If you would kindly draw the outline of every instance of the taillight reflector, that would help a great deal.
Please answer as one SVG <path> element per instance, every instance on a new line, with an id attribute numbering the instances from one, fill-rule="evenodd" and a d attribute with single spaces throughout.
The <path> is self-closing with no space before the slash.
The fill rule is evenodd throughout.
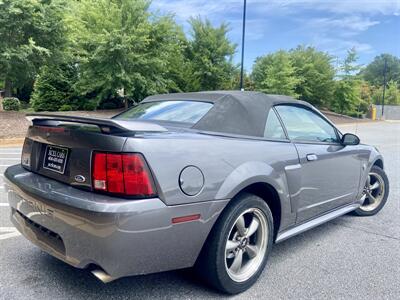
<path id="1" fill-rule="evenodd" d="M 155 191 L 154 182 L 149 169 L 142 155 L 137 153 L 131 154 L 122 154 L 110 153 L 94 152 L 92 173 L 93 183 L 93 187 L 95 190 L 106 191 L 112 193 L 121 194 L 131 196 L 140 196 L 149 197 L 155 195 Z"/>
<path id="2" fill-rule="evenodd" d="M 192 215 L 184 216 L 172 218 L 172 220 L 171 220 L 173 224 L 181 223 L 186 222 L 192 221 L 199 220 L 201 216 L 200 214 L 196 214 Z"/>

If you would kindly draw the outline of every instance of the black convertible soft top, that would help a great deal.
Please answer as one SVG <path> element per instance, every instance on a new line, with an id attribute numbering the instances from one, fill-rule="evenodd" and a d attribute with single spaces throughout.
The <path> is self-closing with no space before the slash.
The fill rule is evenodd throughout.
<path id="1" fill-rule="evenodd" d="M 241 91 L 212 91 L 208 92 L 177 93 L 156 95 L 145 98 L 142 102 L 165 101 L 184 100 L 210 102 L 214 104 L 210 110 L 202 119 L 192 126 L 191 128 L 205 131 L 263 137 L 265 126 L 268 113 L 271 107 L 278 104 L 289 103 L 295 104 L 297 103 L 310 106 L 307 102 L 300 101 L 288 96 L 276 95 L 270 95 L 259 92 Z"/>

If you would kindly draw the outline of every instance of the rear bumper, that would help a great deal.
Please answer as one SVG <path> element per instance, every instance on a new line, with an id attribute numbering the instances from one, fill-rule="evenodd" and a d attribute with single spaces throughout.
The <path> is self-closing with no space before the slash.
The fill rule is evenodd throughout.
<path id="1" fill-rule="evenodd" d="M 59 182 L 25 170 L 19 164 L 8 168 L 5 173 L 5 187 L 9 194 L 12 221 L 16 227 L 24 236 L 50 254 L 78 268 L 83 268 L 91 264 L 98 265 L 114 279 L 125 276 L 158 272 L 188 267 L 193 265 L 213 225 L 228 201 L 210 201 L 186 205 L 166 206 L 160 199 L 130 200 L 116 198 L 80 190 Z M 177 224 L 172 224 L 172 218 L 200 213 L 200 220 Z"/>

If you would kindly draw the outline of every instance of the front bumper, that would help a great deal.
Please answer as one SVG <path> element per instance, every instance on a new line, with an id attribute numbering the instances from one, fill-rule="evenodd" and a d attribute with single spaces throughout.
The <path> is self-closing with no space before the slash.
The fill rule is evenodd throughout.
<path id="1" fill-rule="evenodd" d="M 5 188 L 8 192 L 11 209 L 11 219 L 15 226 L 24 236 L 50 254 L 78 268 L 83 268 L 91 264 L 99 266 L 112 278 L 165 271 L 193 266 L 202 247 L 213 225 L 228 201 L 210 201 L 192 204 L 168 206 L 158 198 L 139 200 L 127 200 L 93 193 L 77 189 L 63 183 L 35 174 L 24 169 L 18 164 L 7 169 L 5 173 Z M 189 215 L 200 214 L 200 220 L 177 224 L 172 224 L 172 218 Z"/>

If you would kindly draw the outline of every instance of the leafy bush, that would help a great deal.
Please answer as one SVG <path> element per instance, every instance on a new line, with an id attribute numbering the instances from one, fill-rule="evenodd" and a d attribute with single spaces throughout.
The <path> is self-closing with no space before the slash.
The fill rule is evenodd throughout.
<path id="1" fill-rule="evenodd" d="M 20 100 L 20 110 L 29 110 L 30 108 L 30 103 L 22 100 Z"/>
<path id="2" fill-rule="evenodd" d="M 257 58 L 253 67 L 252 77 L 255 83 L 256 89 L 263 92 L 271 94 L 281 94 L 296 97 L 300 96 L 295 91 L 296 87 L 301 83 L 301 79 L 296 76 L 295 71 L 291 57 L 289 53 L 283 50 L 278 51 L 278 52 Z"/>
<path id="3" fill-rule="evenodd" d="M 86 110 L 91 111 L 96 109 L 98 105 L 98 103 L 96 99 L 91 99 L 93 100 L 89 100 L 82 105 L 83 110 Z"/>
<path id="4" fill-rule="evenodd" d="M 360 112 L 352 112 L 347 114 L 350 116 L 356 118 L 363 118 L 365 114 L 366 113 Z"/>
<path id="5" fill-rule="evenodd" d="M 124 99 L 120 97 L 114 97 L 112 98 L 104 99 L 101 101 L 100 102 L 98 106 L 98 109 L 106 109 L 104 110 L 111 109 L 116 109 L 124 107 Z"/>
<path id="6" fill-rule="evenodd" d="M 71 110 L 72 108 L 70 104 L 73 101 L 76 94 L 73 87 L 74 83 L 75 83 L 77 74 L 76 69 L 73 65 L 67 64 L 62 64 L 58 65 L 50 65 L 42 68 L 34 86 L 34 91 L 32 95 L 32 106 L 35 111 L 59 111 L 64 105 L 68 105 Z"/>
<path id="7" fill-rule="evenodd" d="M 361 101 L 360 94 L 360 86 L 358 81 L 343 79 L 345 80 L 340 80 L 335 83 L 335 89 L 333 102 L 331 106 L 332 110 L 338 113 L 343 114 L 354 116 L 357 116 L 358 107 Z"/>
<path id="8" fill-rule="evenodd" d="M 72 106 L 67 104 L 63 104 L 59 109 L 59 111 L 69 111 L 73 110 Z"/>
<path id="9" fill-rule="evenodd" d="M 7 97 L 3 99 L 3 109 L 6 111 L 18 111 L 20 108 L 20 102 L 18 98 L 12 97 Z"/>

